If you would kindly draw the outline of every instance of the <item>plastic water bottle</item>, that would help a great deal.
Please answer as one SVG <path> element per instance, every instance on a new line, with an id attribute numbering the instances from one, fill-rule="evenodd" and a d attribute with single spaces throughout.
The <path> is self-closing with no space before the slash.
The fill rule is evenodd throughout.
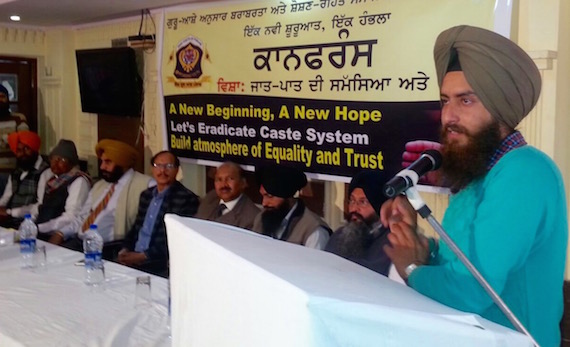
<path id="1" fill-rule="evenodd" d="M 102 284 L 105 280 L 104 267 L 102 260 L 103 239 L 97 231 L 97 227 L 94 223 L 85 234 L 83 245 L 85 257 L 85 284 L 94 286 Z"/>
<path id="2" fill-rule="evenodd" d="M 31 268 L 34 266 L 33 261 L 34 254 L 36 247 L 36 239 L 38 231 L 36 224 L 32 220 L 30 214 L 26 214 L 24 221 L 20 225 L 19 229 L 20 247 L 20 251 L 22 263 L 22 268 Z"/>

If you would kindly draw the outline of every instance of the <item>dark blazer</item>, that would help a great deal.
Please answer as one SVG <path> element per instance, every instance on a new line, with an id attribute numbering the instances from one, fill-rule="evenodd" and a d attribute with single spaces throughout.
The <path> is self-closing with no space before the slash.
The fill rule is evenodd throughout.
<path id="1" fill-rule="evenodd" d="M 197 211 L 199 204 L 199 200 L 198 196 L 177 181 L 168 190 L 162 204 L 154 226 L 152 232 L 149 247 L 145 252 L 148 265 L 154 268 L 158 266 L 159 270 L 166 270 L 168 258 L 168 253 L 166 233 L 166 229 L 163 216 L 167 213 L 171 213 L 189 217 L 193 216 Z M 149 205 L 153 197 L 152 191 L 156 188 L 152 187 L 145 190 L 141 193 L 139 203 L 138 210 L 135 222 L 127 234 L 123 243 L 123 247 L 133 252 L 139 235 L 139 231 L 143 225 Z M 156 271 L 149 269 L 145 269 L 145 263 L 140 267 L 143 270 L 161 274 L 163 271 Z"/>
<path id="2" fill-rule="evenodd" d="M 253 221 L 260 210 L 250 198 L 243 193 L 241 197 L 233 209 L 227 213 L 221 216 L 217 215 L 220 200 L 216 194 L 215 190 L 211 190 L 202 200 L 195 216 L 197 218 L 213 221 L 238 227 L 251 230 L 253 226 Z"/>

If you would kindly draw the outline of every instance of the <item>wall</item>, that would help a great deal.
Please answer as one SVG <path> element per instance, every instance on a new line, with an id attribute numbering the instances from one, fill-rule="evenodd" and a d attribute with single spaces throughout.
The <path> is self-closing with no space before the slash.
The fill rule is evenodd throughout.
<path id="1" fill-rule="evenodd" d="M 563 0 L 551 0 L 547 1 L 531 0 L 521 1 L 518 5 L 518 27 L 513 28 L 517 36 L 517 41 L 531 56 L 540 68 L 543 83 L 541 96 L 536 107 L 520 126 L 522 132 L 530 144 L 539 148 L 552 157 L 559 167 L 564 178 L 567 200 L 570 195 L 570 161 L 568 157 L 568 133 L 570 133 L 570 121 L 568 117 L 570 110 L 570 101 L 568 95 L 570 88 L 570 26 L 567 20 L 570 15 L 570 2 Z M 566 266 L 566 280 L 570 279 L 570 267 Z"/>
<path id="2" fill-rule="evenodd" d="M 161 103 L 159 97 L 159 87 L 157 61 L 157 49 L 144 51 L 144 80 L 143 85 L 145 93 L 144 110 L 144 126 L 145 162 L 155 153 L 163 149 L 164 137 L 163 125 L 160 116 Z M 139 17 L 125 20 L 113 22 L 102 25 L 95 25 L 78 28 L 74 31 L 75 49 L 103 48 L 110 47 L 113 39 L 124 38 L 137 34 L 139 27 Z M 97 140 L 96 123 L 95 115 L 82 114 L 79 121 L 79 133 L 81 141 L 79 145 L 81 154 L 90 156 L 90 163 L 95 166 L 96 160 L 92 153 Z M 196 165 L 184 164 L 182 168 L 182 181 L 188 188 L 201 195 L 205 194 L 205 169 Z M 159 28 L 161 24 L 161 16 L 154 16 L 154 21 Z M 77 114 L 81 114 L 80 106 L 76 107 Z M 74 69 L 74 80 L 77 80 L 77 73 Z M 75 96 L 79 99 L 79 93 L 76 88 Z M 130 129 L 136 132 L 137 129 Z"/>

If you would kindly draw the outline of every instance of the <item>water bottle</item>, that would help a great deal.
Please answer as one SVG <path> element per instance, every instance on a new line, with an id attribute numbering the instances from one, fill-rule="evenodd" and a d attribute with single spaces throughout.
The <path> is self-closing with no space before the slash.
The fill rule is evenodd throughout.
<path id="1" fill-rule="evenodd" d="M 34 265 L 33 259 L 36 246 L 36 239 L 38 231 L 36 224 L 32 220 L 30 214 L 26 214 L 24 221 L 20 225 L 19 229 L 20 247 L 20 251 L 22 263 L 22 268 L 32 268 Z"/>
<path id="2" fill-rule="evenodd" d="M 102 258 L 103 240 L 97 230 L 97 226 L 93 223 L 85 234 L 83 242 L 83 246 L 85 257 L 85 284 L 94 286 L 102 284 L 105 280 L 104 269 Z"/>

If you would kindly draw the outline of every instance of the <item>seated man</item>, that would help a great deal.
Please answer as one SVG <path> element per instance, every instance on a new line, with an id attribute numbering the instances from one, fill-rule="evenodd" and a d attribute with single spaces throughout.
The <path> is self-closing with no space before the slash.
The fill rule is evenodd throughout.
<path id="1" fill-rule="evenodd" d="M 20 131 L 9 134 L 8 141 L 11 151 L 16 155 L 17 167 L 10 175 L 2 196 L 0 199 L 0 225 L 4 227 L 13 228 L 18 228 L 26 213 L 30 213 L 33 206 L 43 194 L 43 190 L 47 181 L 52 175 L 51 171 L 46 170 L 49 166 L 38 153 L 41 145 L 41 139 L 36 133 L 29 131 Z"/>
<path id="2" fill-rule="evenodd" d="M 250 198 L 243 193 L 247 185 L 242 169 L 238 164 L 231 162 L 225 162 L 217 168 L 214 181 L 215 189 L 209 192 L 201 202 L 195 217 L 249 229 L 253 228 L 253 223 L 254 219 L 260 210 Z"/>
<path id="3" fill-rule="evenodd" d="M 260 192 L 262 196 L 263 211 L 256 216 L 253 227 L 253 231 L 279 239 L 317 249 L 323 249 L 330 237 L 330 228 L 319 216 L 307 209 L 301 200 L 294 198 L 295 193 L 304 187 L 308 183 L 305 174 L 299 170 L 289 167 L 274 165 L 256 169 L 256 177 L 260 186 Z"/>
<path id="4" fill-rule="evenodd" d="M 4 85 L 0 84 L 0 192 L 3 192 L 9 175 L 17 166 L 16 159 L 8 144 L 8 135 L 17 131 L 24 131 L 29 130 L 28 124 L 26 122 L 26 118 L 23 114 L 11 112 L 10 107 L 10 94 L 8 90 Z"/>
<path id="5" fill-rule="evenodd" d="M 79 214 L 87 198 L 91 185 L 91 179 L 89 175 L 79 170 L 79 160 L 75 144 L 69 140 L 62 139 L 51 152 L 49 156 L 50 160 L 50 169 L 53 175 L 47 182 L 44 190 L 44 194 L 32 210 L 32 214 L 38 227 L 38 239 L 47 240 L 52 236 L 53 232 L 74 221 Z"/>
<path id="6" fill-rule="evenodd" d="M 382 187 L 392 177 L 381 171 L 361 171 L 350 181 L 348 193 L 349 194 L 347 224 L 334 232 L 326 246 L 325 250 L 336 254 L 357 263 L 383 275 L 388 275 L 391 261 L 382 248 L 389 243 L 387 237 L 390 230 L 379 223 L 379 213 L 381 205 L 386 199 L 382 192 Z"/>
<path id="7" fill-rule="evenodd" d="M 178 158 L 171 151 L 163 151 L 156 154 L 151 160 L 153 176 L 157 183 L 156 187 L 150 188 L 141 193 L 137 216 L 134 224 L 126 236 L 121 250 L 118 255 L 118 260 L 121 264 L 132 267 L 164 277 L 168 276 L 168 253 L 164 215 L 169 212 L 183 216 L 193 216 L 198 209 L 199 199 L 195 194 L 183 186 L 176 178 L 180 163 Z"/>
<path id="8" fill-rule="evenodd" d="M 137 172 L 133 168 L 137 160 L 138 154 L 135 148 L 123 142 L 109 139 L 103 139 L 95 147 L 96 154 L 101 161 L 100 172 L 102 179 L 94 184 L 78 217 L 73 222 L 61 228 L 53 234 L 49 241 L 56 244 L 61 244 L 66 241 L 64 246 L 76 250 L 82 250 L 82 242 L 84 234 L 89 228 L 91 224 L 96 224 L 99 232 L 105 242 L 123 239 L 126 232 L 131 228 L 135 221 L 141 192 L 154 184 L 153 178 Z"/>

